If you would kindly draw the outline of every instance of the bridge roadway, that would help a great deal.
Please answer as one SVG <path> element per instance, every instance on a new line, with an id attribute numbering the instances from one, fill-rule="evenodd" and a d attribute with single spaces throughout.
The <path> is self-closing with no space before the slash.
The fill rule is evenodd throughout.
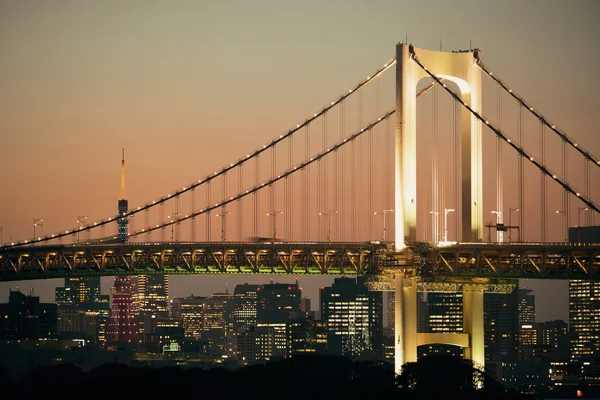
<path id="1" fill-rule="evenodd" d="M 504 281 L 518 279 L 597 279 L 600 268 L 600 243 L 589 244 L 577 243 L 450 243 L 437 245 L 426 242 L 411 243 L 404 252 L 393 252 L 393 243 L 367 242 L 164 242 L 158 243 L 79 244 L 0 247 L 0 281 L 59 278 L 71 276 L 105 276 L 151 274 L 280 274 L 346 276 L 370 276 L 384 284 L 378 290 L 386 290 L 385 278 L 401 272 L 417 276 L 422 282 L 465 282 L 480 278 Z"/>

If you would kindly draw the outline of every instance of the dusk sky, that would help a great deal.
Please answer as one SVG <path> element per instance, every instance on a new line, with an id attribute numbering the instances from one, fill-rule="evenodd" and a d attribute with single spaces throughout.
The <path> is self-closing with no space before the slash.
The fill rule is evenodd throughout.
<path id="1" fill-rule="evenodd" d="M 483 63 L 565 132 L 598 157 L 600 146 L 595 119 L 599 109 L 600 80 L 596 72 L 600 63 L 599 28 L 600 2 L 594 0 L 364 1 L 345 0 L 307 1 L 256 0 L 192 1 L 0 1 L 0 224 L 3 242 L 32 238 L 33 218 L 44 218 L 44 234 L 73 228 L 82 214 L 91 221 L 115 215 L 120 191 L 120 149 L 125 146 L 127 193 L 130 207 L 145 204 L 227 165 L 291 129 L 394 58 L 396 43 L 406 40 L 419 48 L 453 50 L 481 48 Z M 209 295 L 241 282 L 268 283 L 269 276 L 171 276 L 170 296 Z M 568 318 L 567 282 L 521 281 L 521 287 L 535 288 L 538 321 Z M 44 302 L 54 302 L 54 289 L 62 280 L 0 283 L 0 302 L 7 301 L 9 288 L 34 289 Z M 305 294 L 318 304 L 318 287 L 332 282 L 332 278 L 298 278 Z M 577 186 L 582 187 L 583 160 L 573 157 L 569 169 Z M 549 215 L 549 240 L 563 240 L 560 219 Z M 486 166 L 495 155 L 492 133 L 483 129 Z M 600 204 L 600 175 L 592 165 L 592 199 Z M 495 184 L 484 185 L 487 221 L 495 196 Z M 510 127 L 517 118 L 514 102 L 503 110 L 503 126 Z M 486 99 L 498 96 L 489 81 L 484 91 L 484 112 L 495 116 L 496 107 L 486 108 Z M 560 145 L 547 148 L 547 158 L 559 172 Z M 571 201 L 571 226 L 576 224 L 578 202 Z M 560 191 L 549 187 L 548 197 L 560 200 Z M 103 278 L 103 292 L 108 293 L 113 278 Z M 507 158 L 504 169 L 515 172 L 517 166 Z M 278 282 L 293 282 L 296 276 L 272 278 Z M 384 83 L 393 91 L 393 71 Z M 394 108 L 392 97 L 380 110 Z M 514 207 L 513 196 L 505 202 L 505 208 Z M 540 240 L 533 232 L 528 240 Z M 557 202 L 547 206 L 552 213 Z"/>

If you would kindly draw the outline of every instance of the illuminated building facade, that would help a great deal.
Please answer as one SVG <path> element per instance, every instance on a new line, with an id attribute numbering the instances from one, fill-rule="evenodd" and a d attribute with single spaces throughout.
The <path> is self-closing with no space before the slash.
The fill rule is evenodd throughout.
<path id="1" fill-rule="evenodd" d="M 383 359 L 383 306 L 382 293 L 370 291 L 363 283 L 354 278 L 344 278 L 335 278 L 331 287 L 321 287 L 320 292 L 320 302 L 322 319 L 327 325 L 327 353 L 335 355 L 345 355 L 351 357 L 378 359 Z"/>
<path id="2" fill-rule="evenodd" d="M 192 295 L 188 297 L 178 299 L 181 320 L 184 331 L 185 337 L 197 340 L 201 339 L 203 328 L 203 314 L 206 297 L 196 296 Z"/>
<path id="3" fill-rule="evenodd" d="M 100 302 L 101 284 L 100 277 L 68 277 L 64 279 L 64 287 L 56 287 L 55 300 L 57 306 L 68 305 L 84 306 Z"/>
<path id="4" fill-rule="evenodd" d="M 245 283 L 244 284 L 235 286 L 234 291 L 234 331 L 238 333 L 242 332 L 252 326 L 256 325 L 257 321 L 257 305 L 258 293 L 261 289 L 263 285 L 253 285 Z"/>
<path id="5" fill-rule="evenodd" d="M 132 281 L 134 284 L 134 289 L 133 298 L 134 308 L 140 334 L 152 334 L 156 325 L 156 321 L 169 317 L 169 298 L 168 275 L 162 274 L 155 274 L 153 275 L 137 275 Z"/>
<path id="6" fill-rule="evenodd" d="M 111 314 L 107 331 L 107 342 L 110 344 L 120 344 L 133 343 L 139 341 L 139 334 L 133 310 L 133 287 L 130 276 L 119 276 L 115 278 L 114 286 L 111 290 L 112 303 L 111 308 Z"/>
<path id="7" fill-rule="evenodd" d="M 578 362 L 585 358 L 593 356 L 600 348 L 600 281 L 569 280 L 569 324 L 571 336 L 571 341 L 570 345 L 571 349 L 570 360 L 573 362 Z"/>
<path id="8" fill-rule="evenodd" d="M 422 292 L 417 294 L 417 302 L 418 332 L 429 333 L 461 333 L 463 330 L 463 303 L 462 293 L 458 292 Z M 463 353 L 461 347 L 445 344 L 432 343 L 425 345 L 419 346 L 417 351 L 419 358 L 438 353 L 450 354 L 462 357 Z"/>
<path id="9" fill-rule="evenodd" d="M 327 325 L 325 321 L 320 321 L 300 316 L 301 317 L 291 319 L 288 326 L 288 341 L 290 349 L 289 354 L 292 356 L 302 354 L 327 354 Z"/>
<path id="10" fill-rule="evenodd" d="M 216 293 L 204 300 L 204 304 L 202 312 L 202 326 L 201 337 L 207 341 L 211 354 L 232 355 L 235 349 L 233 327 L 233 295 L 228 293 Z"/>

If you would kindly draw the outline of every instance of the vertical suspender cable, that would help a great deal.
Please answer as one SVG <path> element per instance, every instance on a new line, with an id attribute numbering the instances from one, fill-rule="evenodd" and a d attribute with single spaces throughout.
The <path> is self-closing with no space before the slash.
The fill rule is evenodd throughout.
<path id="1" fill-rule="evenodd" d="M 327 196 L 327 188 L 328 184 L 327 179 L 327 175 L 326 160 L 330 159 L 325 157 L 321 159 L 323 168 L 322 172 L 323 176 L 322 177 L 322 184 L 323 186 L 322 191 L 322 195 L 323 199 L 322 202 L 322 206 L 324 210 L 328 210 L 329 204 Z M 322 152 L 325 152 L 326 148 L 327 138 L 326 139 L 327 131 L 327 113 L 322 116 L 323 120 L 322 139 Z"/>
<path id="2" fill-rule="evenodd" d="M 563 214 L 564 222 L 563 227 L 565 238 L 568 243 L 568 239 L 567 230 L 569 226 L 569 193 L 565 188 L 563 196 Z M 563 140 L 563 155 L 562 159 L 563 163 L 563 182 L 568 183 L 568 142 L 565 140 Z"/>
<path id="3" fill-rule="evenodd" d="M 211 241 L 211 211 L 207 211 L 206 216 L 206 241 Z M 209 180 L 206 184 L 206 207 L 209 208 L 211 204 L 211 180 Z"/>
<path id="4" fill-rule="evenodd" d="M 253 194 L 253 204 L 254 208 L 253 217 L 253 233 L 254 237 L 259 237 L 258 228 L 258 224 L 259 202 L 259 194 L 260 190 L 256 190 Z M 260 162 L 259 155 L 255 155 L 255 188 L 258 188 L 260 184 Z"/>
<path id="5" fill-rule="evenodd" d="M 454 198 L 454 206 L 455 210 L 454 215 L 455 240 L 459 242 L 459 212 L 463 209 L 459 205 L 459 191 L 460 185 L 459 181 L 460 161 L 459 147 L 458 132 L 459 120 L 457 117 L 460 110 L 459 105 L 456 99 L 454 99 L 453 106 L 453 147 L 454 145 L 453 154 L 453 166 Z"/>
<path id="6" fill-rule="evenodd" d="M 503 141 L 499 136 L 496 141 L 496 168 L 497 190 L 497 210 L 502 219 L 501 220 L 503 223 L 503 176 L 502 149 Z M 498 84 L 498 102 L 497 106 L 498 110 L 498 129 L 501 130 L 502 124 L 502 87 Z M 497 242 L 503 242 L 503 231 L 497 230 Z"/>
<path id="7" fill-rule="evenodd" d="M 286 183 L 288 188 L 286 197 L 287 201 L 286 210 L 285 209 L 286 217 L 286 237 L 288 240 L 292 240 L 292 228 L 293 224 L 292 217 L 294 215 L 293 208 L 293 200 L 294 196 L 293 189 L 293 176 L 286 176 Z M 293 136 L 290 136 L 288 140 L 288 171 L 292 171 L 293 161 Z"/>
<path id="8" fill-rule="evenodd" d="M 344 240 L 346 236 L 345 214 L 346 214 L 345 207 L 345 203 L 346 195 L 345 190 L 346 186 L 345 177 L 345 160 L 346 146 L 342 146 L 341 150 L 337 150 L 340 154 L 339 166 L 340 176 L 339 196 L 338 197 L 340 203 L 339 208 L 340 212 L 338 213 L 343 217 L 336 219 L 339 221 L 338 232 L 340 232 L 339 240 Z M 343 99 L 340 104 L 340 142 L 343 140 L 345 127 L 345 102 Z"/>
<path id="9" fill-rule="evenodd" d="M 438 105 L 438 89 L 437 85 L 433 89 L 433 94 L 432 99 L 433 103 L 432 112 L 432 187 L 432 220 L 432 241 L 436 243 L 439 239 L 438 225 L 439 211 L 439 204 L 438 167 L 438 157 L 439 153 L 438 136 L 438 123 L 437 119 Z"/>
<path id="10" fill-rule="evenodd" d="M 228 205 L 224 204 L 221 208 L 223 213 L 222 219 L 221 217 L 222 223 L 222 228 L 223 236 L 222 240 L 225 241 L 226 239 L 226 224 L 227 206 Z M 222 176 L 222 200 L 223 204 L 226 201 L 227 197 L 227 172 L 224 172 Z"/>
<path id="11" fill-rule="evenodd" d="M 159 207 L 159 213 L 160 223 L 162 226 L 160 230 L 160 241 L 164 243 L 165 237 L 164 239 L 165 229 L 165 209 L 164 211 L 165 206 L 165 202 L 162 202 Z"/>
<path id="12" fill-rule="evenodd" d="M 520 211 L 519 212 L 519 237 L 518 241 L 520 242 L 524 241 L 524 217 L 525 213 L 524 206 L 524 160 L 523 156 L 519 153 L 518 168 L 518 202 Z M 519 148 L 523 149 L 524 145 L 523 140 L 524 135 L 523 132 L 523 108 L 521 104 L 519 104 L 518 119 L 518 134 Z"/>
<path id="13" fill-rule="evenodd" d="M 274 183 L 269 184 L 269 208 L 268 213 L 275 213 L 275 190 Z M 271 149 L 271 180 L 275 179 L 276 169 L 276 144 Z M 271 232 L 277 229 L 275 228 L 276 221 L 276 217 L 274 216 L 269 218 L 269 233 L 265 236 L 270 238 Z"/>
<path id="14" fill-rule="evenodd" d="M 146 208 L 144 212 L 145 226 L 146 229 L 148 230 L 146 234 L 146 241 L 149 242 L 151 241 L 151 231 L 148 229 L 150 228 L 149 221 L 149 208 Z"/>
<path id="15" fill-rule="evenodd" d="M 590 189 L 590 176 L 589 159 L 585 158 L 584 161 L 584 192 L 585 198 L 590 199 L 591 192 Z M 592 211 L 590 212 L 586 212 L 585 219 L 586 226 L 591 224 L 591 216 L 592 218 L 594 212 Z"/>
<path id="16" fill-rule="evenodd" d="M 540 219 L 541 241 L 546 243 L 546 223 L 547 207 L 546 184 L 546 174 L 540 170 L 541 177 L 540 188 Z M 540 125 L 540 150 L 541 158 L 540 160 L 542 165 L 545 165 L 545 134 L 544 125 L 542 122 Z"/>
<path id="17" fill-rule="evenodd" d="M 240 197 L 237 201 L 237 241 L 241 241 L 243 236 L 242 217 L 242 200 Z M 238 194 L 242 194 L 243 186 L 242 187 L 243 181 L 243 169 L 242 164 L 239 164 L 238 169 Z"/>
<path id="18" fill-rule="evenodd" d="M 323 212 L 327 211 L 323 209 L 322 192 L 323 181 L 322 180 L 322 175 L 324 166 L 323 165 L 324 160 L 322 158 L 317 161 L 317 212 Z M 317 221 L 317 225 L 318 229 L 317 230 L 318 240 L 322 240 L 322 234 L 324 230 L 323 228 L 324 224 L 320 217 Z M 325 116 L 323 114 L 322 119 L 322 135 L 324 128 L 324 120 Z"/>
<path id="19" fill-rule="evenodd" d="M 173 216 L 176 220 L 175 225 L 175 236 L 174 238 L 175 242 L 179 242 L 180 230 L 180 196 L 178 195 L 175 200 L 175 212 Z"/>
<path id="20" fill-rule="evenodd" d="M 304 240 L 308 240 L 310 233 L 310 209 L 311 211 L 310 202 L 310 165 L 305 167 L 304 174 L 304 186 L 305 188 L 302 208 L 306 210 L 304 220 Z M 310 156 L 310 126 L 307 124 L 305 134 L 305 160 L 308 161 Z"/>
<path id="21" fill-rule="evenodd" d="M 190 224 L 190 239 L 192 242 L 196 241 L 196 217 L 192 216 Z M 193 216 L 195 212 L 195 189 L 194 187 L 191 191 L 190 200 L 190 212 Z"/>

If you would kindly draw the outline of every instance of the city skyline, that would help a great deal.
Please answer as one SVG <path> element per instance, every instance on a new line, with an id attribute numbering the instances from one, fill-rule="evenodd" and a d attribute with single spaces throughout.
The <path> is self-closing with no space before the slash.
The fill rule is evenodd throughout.
<path id="1" fill-rule="evenodd" d="M 138 205 L 209 173 L 284 132 L 393 56 L 395 43 L 405 39 L 419 47 L 453 49 L 482 48 L 484 61 L 560 127 L 583 143 L 593 154 L 600 154 L 599 142 L 593 139 L 593 116 L 598 103 L 593 94 L 600 86 L 592 68 L 600 59 L 594 39 L 599 31 L 592 19 L 599 9 L 595 2 L 579 2 L 576 7 L 563 2 L 505 2 L 501 5 L 466 1 L 458 9 L 441 2 L 424 5 L 381 2 L 378 8 L 356 1 L 351 8 L 342 3 L 289 5 L 263 1 L 253 8 L 238 2 L 232 9 L 212 3 L 167 7 L 152 2 L 141 8 L 129 3 L 116 6 L 30 3 L 23 5 L 0 3 L 0 46 L 7 55 L 7 64 L 0 67 L 0 82 L 6 89 L 0 97 L 0 129 L 5 132 L 0 139 L 1 168 L 12 173 L 1 176 L 0 182 L 6 190 L 0 216 L 4 241 L 29 238 L 34 218 L 43 218 L 45 233 L 72 227 L 78 215 L 86 215 L 92 220 L 115 214 L 119 188 L 118 154 L 123 146 L 127 147 L 129 205 Z M 227 282 L 264 283 L 272 277 L 170 277 L 172 293 L 204 295 Z M 561 292 L 566 303 L 566 280 L 551 287 L 536 281 L 528 284 L 549 301 L 548 312 L 564 312 L 567 306 L 553 302 Z M 53 282 L 18 282 L 45 297 L 54 292 Z M 300 276 L 301 285 L 310 291 L 334 281 L 332 277 L 305 278 L 314 289 L 309 289 Z M 8 295 L 8 288 L 17 282 L 0 283 L 0 290 Z M 274 280 L 293 282 L 297 278 L 276 276 Z M 576 68 L 568 64 L 573 54 L 578 55 Z M 506 30 L 504 20 L 515 21 L 513 29 Z M 557 232 L 561 227 L 558 219 L 549 222 Z M 482 17 L 497 12 L 497 22 Z M 361 25 L 359 38 L 353 26 Z M 297 14 L 305 18 L 303 23 L 296 21 Z M 428 19 L 424 25 L 415 16 Z M 233 109 L 238 118 L 228 118 Z M 569 75 L 568 80 L 555 77 Z"/>

